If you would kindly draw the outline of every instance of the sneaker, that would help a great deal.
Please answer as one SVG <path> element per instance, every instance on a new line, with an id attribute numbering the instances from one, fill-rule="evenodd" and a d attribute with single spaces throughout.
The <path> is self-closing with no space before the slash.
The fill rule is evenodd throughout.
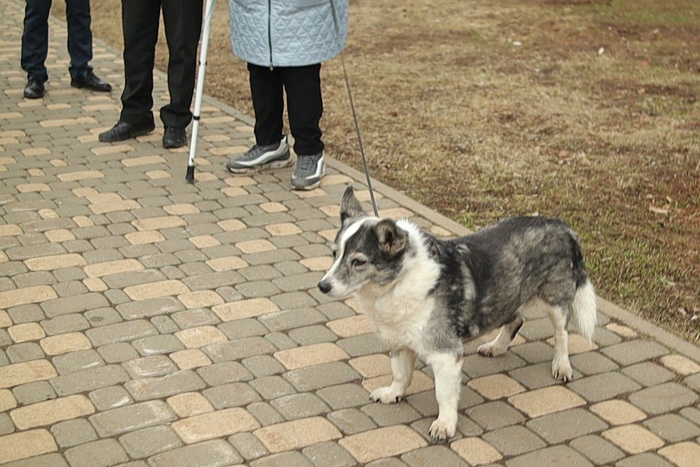
<path id="1" fill-rule="evenodd" d="M 325 173 L 325 169 L 323 151 L 317 154 L 306 156 L 297 156 L 296 166 L 291 180 L 293 190 L 311 190 L 319 186 L 321 179 Z"/>
<path id="2" fill-rule="evenodd" d="M 290 152 L 285 135 L 280 142 L 267 145 L 255 145 L 241 156 L 227 163 L 227 169 L 233 173 L 248 173 L 258 171 L 269 168 L 279 168 L 291 166 L 293 162 L 290 156 Z"/>

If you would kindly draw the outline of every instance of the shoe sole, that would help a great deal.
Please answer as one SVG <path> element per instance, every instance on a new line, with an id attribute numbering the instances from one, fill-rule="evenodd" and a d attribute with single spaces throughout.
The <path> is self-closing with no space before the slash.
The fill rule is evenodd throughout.
<path id="1" fill-rule="evenodd" d="M 260 172 L 264 170 L 272 169 L 285 168 L 293 165 L 294 161 L 290 158 L 291 159 L 274 161 L 264 164 L 250 167 L 234 168 L 228 167 L 228 171 L 235 174 L 239 174 L 254 173 Z"/>
<path id="2" fill-rule="evenodd" d="M 322 179 L 325 175 L 325 164 L 324 167 L 318 180 L 318 181 L 310 185 L 304 186 L 295 186 L 292 182 L 292 189 L 296 191 L 309 191 L 319 187 Z"/>
<path id="3" fill-rule="evenodd" d="M 125 141 L 131 139 L 141 136 L 147 135 L 151 133 L 155 130 L 155 126 L 153 129 L 147 130 L 138 131 L 131 134 L 127 137 L 118 139 L 103 139 L 98 136 L 99 141 L 109 143 Z"/>
<path id="4" fill-rule="evenodd" d="M 113 88 L 105 89 L 99 89 L 94 87 L 82 85 L 71 83 L 71 87 L 73 87 L 79 89 L 87 89 L 96 92 L 111 92 Z"/>

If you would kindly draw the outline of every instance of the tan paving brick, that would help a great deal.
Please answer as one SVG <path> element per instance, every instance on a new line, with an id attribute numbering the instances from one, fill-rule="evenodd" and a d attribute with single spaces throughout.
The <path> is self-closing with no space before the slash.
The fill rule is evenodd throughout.
<path id="1" fill-rule="evenodd" d="M 50 356 L 59 355 L 75 351 L 91 349 L 92 345 L 88 338 L 83 333 L 75 332 L 46 337 L 48 338 L 41 339 L 40 344 L 45 353 Z"/>
<path id="2" fill-rule="evenodd" d="M 315 444 L 341 438 L 341 434 L 336 427 L 323 417 L 311 417 L 282 423 L 261 428 L 253 432 L 253 433 L 265 446 L 269 451 L 273 453 L 299 449 Z"/>
<path id="3" fill-rule="evenodd" d="M 241 269 L 248 266 L 248 263 L 244 260 L 237 256 L 231 256 L 227 257 L 222 257 L 208 260 L 204 263 L 206 264 L 215 271 L 218 272 Z"/>
<path id="4" fill-rule="evenodd" d="M 17 236 L 22 234 L 23 232 L 21 228 L 17 225 L 11 224 L 7 224 L 9 225 L 0 225 L 0 237 L 5 236 Z"/>
<path id="5" fill-rule="evenodd" d="M 92 292 L 103 292 L 109 289 L 105 282 L 98 278 L 91 277 L 85 279 L 82 281 L 86 288 Z"/>
<path id="6" fill-rule="evenodd" d="M 61 217 L 59 215 L 55 210 L 51 209 L 40 209 L 38 212 L 42 219 L 57 219 Z"/>
<path id="7" fill-rule="evenodd" d="M 51 153 L 50 149 L 46 148 L 42 148 L 38 147 L 39 148 L 31 148 L 23 149 L 22 152 L 25 156 L 33 157 L 34 156 L 41 156 L 51 154 Z"/>
<path id="8" fill-rule="evenodd" d="M 202 236 L 197 236 L 189 238 L 189 241 L 198 248 L 201 249 L 221 245 L 220 241 L 214 237 L 210 235 L 200 235 Z"/>
<path id="9" fill-rule="evenodd" d="M 185 418 L 207 413 L 214 412 L 214 408 L 208 400 L 199 392 L 191 392 L 187 393 L 179 394 L 165 400 L 175 413 L 181 418 Z"/>
<path id="10" fill-rule="evenodd" d="M 230 219 L 222 221 L 216 223 L 220 228 L 226 232 L 237 231 L 245 229 L 246 225 L 241 221 L 237 219 Z"/>
<path id="11" fill-rule="evenodd" d="M 580 406 L 585 405 L 586 401 L 570 390 L 561 386 L 553 386 L 516 395 L 508 398 L 508 402 L 515 407 L 529 415 L 532 418 Z"/>
<path id="12" fill-rule="evenodd" d="M 59 119 L 49 119 L 40 121 L 39 123 L 42 127 L 47 128 L 64 127 L 68 127 L 77 125 L 90 124 L 96 124 L 97 122 L 94 118 L 84 117 L 80 117 L 72 119 L 67 118 Z"/>
<path id="13" fill-rule="evenodd" d="M 0 413 L 5 412 L 16 407 L 17 407 L 18 403 L 13 394 L 9 389 L 0 389 Z"/>
<path id="14" fill-rule="evenodd" d="M 53 437 L 47 430 L 43 429 L 34 430 L 15 433 L 4 436 L 0 436 L 0 464 L 3 464 L 44 454 L 57 451 L 58 449 Z"/>
<path id="15" fill-rule="evenodd" d="M 1 251 L 0 252 L 0 263 L 4 263 L 9 261 L 9 259 L 5 253 Z"/>
<path id="16" fill-rule="evenodd" d="M 569 354 L 573 355 L 590 351 L 598 349 L 598 345 L 592 342 L 590 342 L 585 338 L 579 335 L 574 333 L 569 333 Z M 554 337 L 547 340 L 547 344 L 554 346 Z"/>
<path id="17" fill-rule="evenodd" d="M 190 444 L 210 439 L 228 436 L 241 432 L 254 430 L 260 427 L 258 421 L 245 410 L 241 408 L 232 408 L 196 415 L 174 422 L 171 426 L 185 443 Z"/>
<path id="18" fill-rule="evenodd" d="M 170 358 L 177 364 L 180 369 L 191 369 L 211 365 L 212 363 L 208 356 L 198 349 L 186 349 L 188 350 L 177 351 L 170 354 Z"/>
<path id="19" fill-rule="evenodd" d="M 220 295 L 213 291 L 209 290 L 204 290 L 200 291 L 196 291 L 178 295 L 177 298 L 187 309 L 202 308 L 207 308 L 224 303 L 224 299 Z"/>
<path id="20" fill-rule="evenodd" d="M 349 452 L 356 459 L 361 463 L 368 463 L 381 458 L 396 456 L 427 446 L 427 442 L 417 433 L 407 426 L 401 425 L 397 425 L 363 432 L 343 438 L 338 443 Z"/>
<path id="21" fill-rule="evenodd" d="M 139 232 L 133 232 L 125 235 L 125 238 L 133 245 L 140 245 L 161 242 L 165 240 L 163 235 L 156 231 L 143 231 Z"/>
<path id="22" fill-rule="evenodd" d="M 691 442 L 683 442 L 667 446 L 659 450 L 658 453 L 674 464 L 679 467 L 697 467 L 700 460 L 700 444 Z"/>
<path id="23" fill-rule="evenodd" d="M 8 328 L 6 327 L 12 326 L 13 323 L 9 315 L 6 311 L 2 310 L 0 310 L 0 328 Z"/>
<path id="24" fill-rule="evenodd" d="M 341 337 L 350 337 L 368 333 L 373 331 L 371 324 L 368 318 L 362 315 L 358 315 L 329 322 L 326 325 L 336 334 Z"/>
<path id="25" fill-rule="evenodd" d="M 320 231 L 317 233 L 327 241 L 329 242 L 333 242 L 334 241 L 337 234 L 337 229 L 331 229 L 327 230 Z"/>
<path id="26" fill-rule="evenodd" d="M 265 230 L 271 234 L 269 235 L 276 236 L 296 235 L 303 232 L 301 228 L 294 224 L 290 223 L 281 223 L 277 224 L 273 224 L 265 226 Z"/>
<path id="27" fill-rule="evenodd" d="M 0 367 L 0 388 L 9 388 L 28 383 L 49 379 L 58 375 L 53 365 L 48 360 L 32 360 L 34 361 L 21 362 Z"/>
<path id="28" fill-rule="evenodd" d="M 240 187 L 225 187 L 227 188 L 222 188 L 221 191 L 225 196 L 230 197 L 246 196 L 248 193 L 244 188 Z"/>
<path id="29" fill-rule="evenodd" d="M 91 180 L 104 178 L 105 176 L 103 172 L 96 170 L 86 170 L 84 171 L 79 171 L 63 173 L 57 175 L 57 178 L 63 182 L 69 182 L 87 180 Z"/>
<path id="30" fill-rule="evenodd" d="M 321 181 L 321 186 L 326 186 L 342 184 L 348 184 L 354 182 L 349 176 L 342 174 L 329 174 L 324 177 Z"/>
<path id="31" fill-rule="evenodd" d="M 187 223 L 181 218 L 177 216 L 164 216 L 137 220 L 132 222 L 132 225 L 140 231 L 144 231 L 165 229 L 185 226 Z"/>
<path id="32" fill-rule="evenodd" d="M 271 213 L 287 212 L 289 210 L 284 204 L 276 202 L 266 202 L 268 203 L 263 203 L 258 206 L 266 212 Z"/>
<path id="33" fill-rule="evenodd" d="M 25 193 L 42 192 L 49 191 L 52 189 L 48 185 L 40 183 L 30 183 L 28 184 L 20 184 L 16 186 L 17 190 L 21 193 Z"/>
<path id="34" fill-rule="evenodd" d="M 225 179 L 224 181 L 227 185 L 232 186 L 254 186 L 259 183 L 253 178 L 248 176 L 237 176 L 235 177 L 230 177 Z M 242 147 L 242 153 L 249 149 L 246 147 Z"/>
<path id="35" fill-rule="evenodd" d="M 136 157 L 124 159 L 122 160 L 122 164 L 127 167 L 134 167 L 138 166 L 158 164 L 162 164 L 166 163 L 165 157 L 159 156 L 144 156 L 142 157 Z"/>
<path id="36" fill-rule="evenodd" d="M 663 356 L 660 361 L 665 367 L 678 374 L 686 376 L 700 372 L 700 365 L 686 357 L 676 354 Z"/>
<path id="37" fill-rule="evenodd" d="M 152 180 L 159 180 L 168 178 L 172 178 L 172 176 L 169 172 L 162 170 L 152 170 L 154 171 L 150 171 L 146 172 L 146 175 Z"/>
<path id="38" fill-rule="evenodd" d="M 126 259 L 122 260 L 110 261 L 92 264 L 85 266 L 83 270 L 87 276 L 100 278 L 108 275 L 141 270 L 145 268 L 142 263 L 135 259 Z"/>
<path id="39" fill-rule="evenodd" d="M 255 239 L 257 240 L 252 240 L 240 242 L 235 245 L 238 248 L 244 253 L 250 254 L 251 253 L 258 253 L 268 251 L 272 251 L 276 249 L 275 245 L 269 241 L 264 239 Z"/>
<path id="40" fill-rule="evenodd" d="M 125 153 L 134 151 L 134 149 L 131 145 L 127 144 L 120 144 L 122 145 L 99 146 L 91 149 L 92 153 L 99 156 L 102 155 L 108 155 L 112 154 Z"/>
<path id="41" fill-rule="evenodd" d="M 433 379 L 422 372 L 418 370 L 414 370 L 411 384 L 403 396 L 407 396 L 431 390 L 434 388 L 434 383 Z M 372 378 L 364 378 L 361 384 L 363 388 L 370 392 L 381 387 L 385 387 L 390 385 L 393 379 L 392 375 L 390 374 L 385 375 Z"/>
<path id="42" fill-rule="evenodd" d="M 190 349 L 194 348 L 198 348 L 218 342 L 222 342 L 228 340 L 224 333 L 214 326 L 201 326 L 186 329 L 175 333 L 175 336 L 182 342 L 184 346 Z"/>
<path id="43" fill-rule="evenodd" d="M 364 377 L 369 378 L 386 375 L 391 373 L 390 357 L 385 354 L 374 354 L 351 359 L 348 363 Z"/>
<path id="44" fill-rule="evenodd" d="M 317 271 L 321 272 L 329 269 L 332 263 L 332 258 L 329 256 L 320 257 L 308 258 L 300 260 L 300 263 L 310 270 L 313 271 Z"/>
<path id="45" fill-rule="evenodd" d="M 37 323 L 26 323 L 12 326 L 7 329 L 8 333 L 14 342 L 18 343 L 42 339 L 45 335 L 43 328 Z"/>
<path id="46" fill-rule="evenodd" d="M 87 264 L 84 258 L 78 254 L 65 254 L 59 255 L 45 256 L 27 259 L 24 263 L 29 270 L 34 271 L 50 271 L 63 268 L 74 267 L 82 267 Z"/>
<path id="47" fill-rule="evenodd" d="M 189 288 L 182 282 L 178 280 L 167 280 L 165 281 L 161 281 L 130 286 L 125 288 L 124 291 L 132 300 L 146 300 L 159 297 L 179 295 L 190 292 Z"/>
<path id="48" fill-rule="evenodd" d="M 502 459 L 503 456 L 492 446 L 487 442 L 475 437 L 470 437 L 457 440 L 449 446 L 471 465 L 475 466 L 479 465 L 495 463 Z"/>
<path id="49" fill-rule="evenodd" d="M 75 239 L 73 233 L 68 230 L 64 229 L 56 229 L 45 232 L 45 235 L 50 242 L 55 243 L 60 243 L 70 241 Z"/>
<path id="50" fill-rule="evenodd" d="M 525 388 L 512 378 L 502 374 L 496 374 L 479 378 L 469 381 L 468 386 L 474 389 L 487 399 L 493 400 L 511 396 L 524 392 Z"/>
<path id="51" fill-rule="evenodd" d="M 279 307 L 268 298 L 256 298 L 227 303 L 212 307 L 212 311 L 223 321 L 229 321 L 254 317 L 260 316 L 269 313 L 280 311 Z"/>
<path id="52" fill-rule="evenodd" d="M 323 343 L 279 351 L 272 355 L 288 369 L 291 370 L 314 365 L 348 359 L 349 355 L 342 349 L 335 344 L 331 343 Z"/>
<path id="53" fill-rule="evenodd" d="M 664 445 L 664 441 L 650 431 L 638 425 L 623 425 L 603 432 L 602 436 L 628 453 L 636 454 L 652 450 L 657 449 Z"/>
<path id="54" fill-rule="evenodd" d="M 616 323 L 609 323 L 605 328 L 609 330 L 622 337 L 630 338 L 634 338 L 638 337 L 638 333 L 632 329 L 626 326 L 621 325 Z"/>
<path id="55" fill-rule="evenodd" d="M 43 426 L 51 425 L 59 421 L 68 420 L 93 414 L 96 411 L 93 405 L 84 395 L 73 395 L 18 408 L 11 411 L 10 416 L 17 427 L 22 430 Z"/>
<path id="56" fill-rule="evenodd" d="M 175 204 L 162 207 L 168 214 L 178 216 L 192 214 L 196 214 L 200 212 L 198 208 L 192 204 L 180 203 L 182 204 Z"/>
<path id="57" fill-rule="evenodd" d="M 106 214 L 116 212 L 125 211 L 129 211 L 141 208 L 141 205 L 137 201 L 131 200 L 123 200 L 119 200 L 107 201 L 96 203 L 90 204 L 89 207 L 95 214 Z"/>
<path id="58" fill-rule="evenodd" d="M 93 221 L 90 218 L 86 216 L 76 216 L 72 218 L 78 227 L 90 227 L 94 225 Z"/>
<path id="59" fill-rule="evenodd" d="M 628 402 L 620 400 L 610 400 L 591 405 L 590 410 L 605 420 L 612 425 L 625 425 L 646 419 L 647 415 L 643 412 Z"/>

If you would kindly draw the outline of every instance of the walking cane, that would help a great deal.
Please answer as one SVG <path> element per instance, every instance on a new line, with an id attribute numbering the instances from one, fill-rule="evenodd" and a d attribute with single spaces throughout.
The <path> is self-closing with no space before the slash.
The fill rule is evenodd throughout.
<path id="1" fill-rule="evenodd" d="M 199 62 L 199 66 L 193 116 L 193 123 L 186 179 L 190 183 L 194 183 L 194 176 L 195 168 L 194 161 L 196 153 L 198 138 L 201 109 L 201 103 L 203 95 L 209 40 L 213 12 L 216 4 L 216 0 L 207 0 L 206 4 L 204 20 L 202 30 L 202 38 Z"/>

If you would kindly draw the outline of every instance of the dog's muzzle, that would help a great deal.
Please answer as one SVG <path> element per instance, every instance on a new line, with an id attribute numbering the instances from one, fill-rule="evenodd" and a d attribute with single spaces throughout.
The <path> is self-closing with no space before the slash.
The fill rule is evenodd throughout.
<path id="1" fill-rule="evenodd" d="M 323 280 L 318 283 L 318 287 L 321 292 L 325 294 L 326 294 L 331 291 L 332 287 L 331 281 L 327 280 Z"/>

